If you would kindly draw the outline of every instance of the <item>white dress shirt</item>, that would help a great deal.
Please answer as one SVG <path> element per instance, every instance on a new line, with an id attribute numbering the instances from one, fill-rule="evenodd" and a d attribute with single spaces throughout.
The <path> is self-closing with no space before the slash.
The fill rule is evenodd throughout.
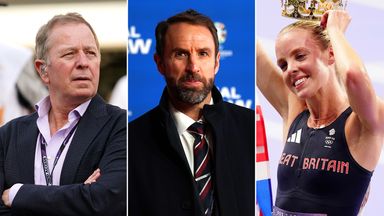
<path id="1" fill-rule="evenodd" d="M 194 120 L 185 114 L 179 111 L 170 103 L 169 102 L 170 112 L 172 117 L 175 123 L 181 142 L 184 152 L 190 168 L 192 174 L 194 177 L 194 150 L 193 152 L 194 146 L 194 142 L 195 138 L 187 131 L 188 127 L 195 123 L 195 120 Z M 208 132 L 206 132 L 207 143 L 210 149 L 212 149 L 211 144 L 210 146 L 211 141 L 211 137 L 208 130 Z M 210 105 L 214 104 L 213 103 L 213 100 L 211 98 Z M 204 121 L 203 119 L 199 119 L 199 121 Z"/>

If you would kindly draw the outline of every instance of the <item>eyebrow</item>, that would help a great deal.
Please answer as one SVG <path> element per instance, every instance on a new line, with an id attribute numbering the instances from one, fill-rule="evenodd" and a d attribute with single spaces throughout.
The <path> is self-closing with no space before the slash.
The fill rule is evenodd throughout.
<path id="1" fill-rule="evenodd" d="M 77 47 L 73 46 L 68 46 L 66 47 L 61 47 L 63 48 L 59 49 L 59 53 L 61 53 L 69 51 L 75 51 L 80 50 Z M 93 50 L 97 51 L 98 50 L 96 46 L 84 46 L 83 49 L 86 50 Z"/>
<path id="2" fill-rule="evenodd" d="M 300 52 L 304 52 L 308 53 L 307 49 L 304 48 L 306 47 L 301 47 L 297 48 L 291 51 L 290 54 L 293 55 L 294 55 Z"/>
<path id="3" fill-rule="evenodd" d="M 204 47 L 199 49 L 197 50 L 200 51 L 212 52 L 212 49 L 211 49 L 207 47 Z"/>
<path id="4" fill-rule="evenodd" d="M 296 48 L 288 53 L 288 56 L 291 56 L 297 54 L 297 53 L 302 52 L 308 53 L 308 51 L 303 47 L 299 47 L 297 48 Z M 277 59 L 277 63 L 278 62 L 282 60 L 284 59 L 279 58 L 281 59 Z"/>
<path id="5" fill-rule="evenodd" d="M 174 48 L 170 51 L 175 52 L 185 52 L 189 53 L 190 52 L 189 49 L 179 48 L 181 47 L 178 47 Z M 201 51 L 213 52 L 211 51 L 213 50 L 207 47 L 202 47 L 204 48 L 199 48 L 196 50 L 200 52 Z"/>
<path id="6" fill-rule="evenodd" d="M 174 48 L 171 50 L 172 53 L 177 52 L 189 52 L 189 50 L 178 47 Z"/>
<path id="7" fill-rule="evenodd" d="M 296 55 L 298 53 L 302 52 L 309 53 L 305 47 L 299 47 L 297 48 L 296 48 L 288 53 L 288 56 Z M 285 59 L 281 58 L 276 60 L 277 64 L 282 63 L 282 61 L 285 61 Z"/>

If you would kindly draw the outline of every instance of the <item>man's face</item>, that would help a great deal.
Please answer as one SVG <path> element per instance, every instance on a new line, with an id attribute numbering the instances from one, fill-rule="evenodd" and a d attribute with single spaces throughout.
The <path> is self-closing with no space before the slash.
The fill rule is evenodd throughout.
<path id="1" fill-rule="evenodd" d="M 154 56 L 159 70 L 163 75 L 167 83 L 168 90 L 172 98 L 178 102 L 189 104 L 196 104 L 209 101 L 211 97 L 207 97 L 210 93 L 213 86 L 214 78 L 219 66 L 220 55 L 215 56 L 215 44 L 211 33 L 208 28 L 198 25 L 193 25 L 185 23 L 177 23 L 170 26 L 167 31 L 165 37 L 165 43 L 163 57 Z"/>
<path id="2" fill-rule="evenodd" d="M 51 99 L 61 100 L 62 102 L 75 103 L 81 103 L 91 98 L 96 94 L 98 87 L 100 68 L 100 54 L 94 37 L 90 29 L 85 24 L 75 23 L 70 23 L 68 24 L 58 24 L 52 29 L 48 39 L 48 62 L 46 70 L 46 75 L 41 76 L 43 80 L 47 85 L 49 89 Z"/>

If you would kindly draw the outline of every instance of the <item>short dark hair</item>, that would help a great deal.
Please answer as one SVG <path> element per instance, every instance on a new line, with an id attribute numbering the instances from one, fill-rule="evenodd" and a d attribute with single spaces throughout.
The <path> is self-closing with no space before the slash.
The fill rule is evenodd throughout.
<path id="1" fill-rule="evenodd" d="M 156 53 L 162 57 L 163 55 L 165 43 L 165 35 L 170 25 L 178 23 L 186 23 L 194 25 L 198 25 L 207 27 L 211 33 L 213 37 L 215 45 L 215 55 L 217 55 L 219 50 L 219 43 L 217 34 L 217 30 L 213 21 L 209 17 L 202 14 L 192 9 L 190 9 L 173 16 L 164 21 L 158 23 L 156 27 L 155 33 L 156 39 Z"/>

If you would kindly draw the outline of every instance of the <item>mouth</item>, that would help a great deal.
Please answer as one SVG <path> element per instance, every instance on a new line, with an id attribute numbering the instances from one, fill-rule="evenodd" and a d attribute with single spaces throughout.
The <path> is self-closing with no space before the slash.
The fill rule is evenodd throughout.
<path id="1" fill-rule="evenodd" d="M 190 83 L 202 82 L 198 79 L 190 78 L 191 79 L 186 79 L 182 81 L 184 82 L 192 82 Z"/>
<path id="2" fill-rule="evenodd" d="M 195 80 L 185 80 L 181 83 L 183 83 L 184 87 L 189 88 L 196 88 L 201 86 L 201 81 Z"/>
<path id="3" fill-rule="evenodd" d="M 303 78 L 298 79 L 293 82 L 293 86 L 296 88 L 300 87 L 303 83 L 304 85 L 304 82 L 309 78 L 305 77 L 301 77 Z"/>
<path id="4" fill-rule="evenodd" d="M 77 77 L 72 80 L 74 81 L 88 81 L 92 80 L 88 77 Z"/>
<path id="5" fill-rule="evenodd" d="M 185 86 L 194 87 L 199 86 L 202 82 L 201 78 L 198 76 L 189 75 L 184 77 L 181 80 L 181 81 Z"/>

